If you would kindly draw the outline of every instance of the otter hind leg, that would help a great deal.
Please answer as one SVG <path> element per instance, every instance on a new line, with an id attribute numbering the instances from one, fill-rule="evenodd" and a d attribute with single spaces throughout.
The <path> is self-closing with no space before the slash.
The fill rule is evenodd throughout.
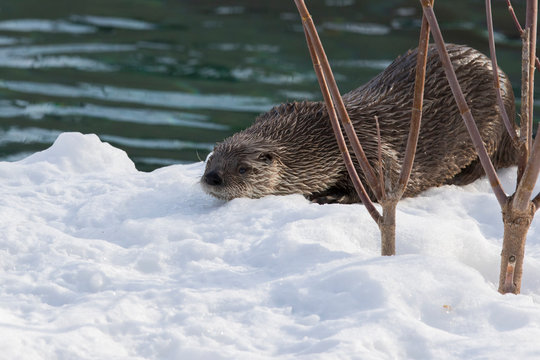
<path id="1" fill-rule="evenodd" d="M 450 185 L 458 185 L 460 186 L 469 184 L 473 182 L 484 175 L 485 173 L 479 159 L 476 159 L 464 168 L 456 175 L 452 178 L 445 182 Z"/>
<path id="2" fill-rule="evenodd" d="M 496 150 L 490 157 L 495 169 L 503 168 L 515 165 L 517 164 L 517 157 L 518 153 L 516 147 L 514 146 L 510 137 L 505 130 L 499 143 Z M 460 185 L 466 185 L 485 175 L 484 170 L 480 162 L 478 157 L 458 173 L 455 176 L 447 181 L 447 184 Z"/>

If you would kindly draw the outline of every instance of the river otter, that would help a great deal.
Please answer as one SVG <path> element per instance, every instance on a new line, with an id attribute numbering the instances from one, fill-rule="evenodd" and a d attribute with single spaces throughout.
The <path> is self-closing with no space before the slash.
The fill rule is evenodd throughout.
<path id="1" fill-rule="evenodd" d="M 351 203 L 360 201 L 350 180 L 332 130 L 325 105 L 321 102 L 296 102 L 277 106 L 257 118 L 252 126 L 228 138 L 215 146 L 213 153 L 208 159 L 201 183 L 206 192 L 218 198 L 228 200 L 239 197 L 258 198 L 267 195 L 303 194 L 307 198 L 319 203 L 334 202 Z M 435 47 L 429 46 L 427 63 L 423 115 L 414 165 L 404 196 L 413 196 L 429 188 L 446 184 L 467 184 L 482 176 L 484 172 L 453 97 Z M 369 161 L 375 167 L 377 156 L 377 138 L 374 116 L 378 117 L 381 132 L 384 172 L 392 179 L 397 178 L 404 155 L 409 129 L 414 84 L 417 50 L 412 50 L 398 58 L 381 73 L 364 85 L 342 96 L 347 110 Z M 447 48 L 461 86 L 495 168 L 507 167 L 516 163 L 516 152 L 506 131 L 497 106 L 490 59 L 470 47 L 448 44 Z M 515 115 L 514 97 L 510 82 L 505 74 L 500 70 L 501 92 L 508 115 L 513 123 Z M 356 163 L 359 176 L 365 185 L 363 173 Z M 372 192 L 368 189 L 369 196 L 376 201 Z"/>

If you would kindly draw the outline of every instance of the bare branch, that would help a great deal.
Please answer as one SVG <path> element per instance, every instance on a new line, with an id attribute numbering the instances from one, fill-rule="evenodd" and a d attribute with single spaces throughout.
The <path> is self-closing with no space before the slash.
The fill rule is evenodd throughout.
<path id="1" fill-rule="evenodd" d="M 360 180 L 357 172 L 353 163 L 340 127 L 336 112 L 333 104 L 331 98 L 325 78 L 322 70 L 320 61 L 316 54 L 310 37 L 307 31 L 305 31 L 306 40 L 310 54 L 321 90 L 331 122 L 332 127 L 340 150 L 344 159 L 345 165 L 355 188 L 362 202 L 375 222 L 378 224 L 380 220 L 381 216 L 370 199 L 363 185 Z"/>
<path id="2" fill-rule="evenodd" d="M 530 202 L 531 195 L 540 171 L 540 136 L 537 136 L 534 142 L 530 158 L 517 189 L 514 198 L 513 203 L 516 209 L 523 211 L 527 208 Z"/>
<path id="3" fill-rule="evenodd" d="M 528 143 L 532 143 L 533 102 L 534 82 L 534 62 L 536 50 L 537 15 L 538 7 L 537 0 L 528 0 L 527 3 L 526 27 L 529 32 L 529 56 L 528 60 L 529 70 L 527 86 L 528 126 L 529 124 Z M 525 211 L 530 204 L 530 198 L 540 171 L 540 136 L 537 136 L 532 147 L 529 159 L 520 182 L 519 183 L 513 201 L 513 206 L 520 211 Z"/>
<path id="4" fill-rule="evenodd" d="M 520 34 L 520 36 L 522 36 L 524 31 L 519 22 L 510 1 L 511 0 L 507 0 L 507 3 L 508 9 L 514 21 L 516 28 Z M 540 61 L 538 57 L 535 57 L 535 63 L 536 69 L 540 70 Z"/>
<path id="5" fill-rule="evenodd" d="M 417 56 L 415 74 L 415 82 L 413 103 L 411 117 L 410 127 L 404 159 L 399 179 L 397 190 L 401 198 L 405 190 L 412 170 L 419 134 L 422 115 L 423 100 L 428 46 L 429 42 L 429 25 L 425 16 L 423 16 L 420 34 Z"/>
<path id="6" fill-rule="evenodd" d="M 528 96 L 529 126 L 529 135 L 528 140 L 530 149 L 532 145 L 532 138 L 534 99 L 534 73 L 535 69 L 534 64 L 536 56 L 537 28 L 537 20 L 538 0 L 527 0 L 526 24 L 526 28 L 529 29 L 529 54 L 530 60 L 529 64 L 530 68 L 529 73 L 529 92 Z"/>
<path id="7" fill-rule="evenodd" d="M 485 0 L 486 12 L 486 17 L 487 23 L 490 54 L 492 65 L 494 81 L 494 85 L 496 93 L 497 103 L 505 126 L 507 131 L 515 145 L 517 145 L 517 141 L 518 139 L 516 131 L 514 127 L 508 116 L 501 94 L 499 77 L 494 38 L 493 25 L 491 6 L 491 0 Z"/>
<path id="8" fill-rule="evenodd" d="M 523 30 L 511 4 L 510 0 L 507 0 L 507 3 L 508 9 L 514 21 L 514 23 L 516 27 L 520 33 L 520 36 L 523 31 Z"/>
<path id="9" fill-rule="evenodd" d="M 333 75 L 326 55 L 312 19 L 307 9 L 303 0 L 295 0 L 295 3 L 301 15 L 305 31 L 307 31 L 309 38 L 312 42 L 315 52 L 321 63 L 322 70 L 327 82 L 328 87 L 336 107 L 339 118 L 343 124 L 345 132 L 351 144 L 367 182 L 378 200 L 382 199 L 382 192 L 374 170 L 370 164 L 359 141 L 342 99 Z"/>
<path id="10" fill-rule="evenodd" d="M 478 154 L 481 164 L 488 177 L 493 190 L 498 201 L 501 207 L 506 203 L 507 197 L 501 185 L 492 163 L 487 152 L 471 112 L 468 106 L 454 71 L 451 61 L 447 52 L 441 32 L 432 7 L 429 0 L 420 0 L 425 15 L 431 28 L 431 32 L 434 38 L 438 53 L 442 63 L 461 115 L 464 121 L 470 135 L 475 148 Z"/>
<path id="11" fill-rule="evenodd" d="M 522 32 L 522 66 L 521 89 L 521 97 L 520 122 L 520 142 L 518 164 L 518 168 L 516 186 L 516 190 L 520 183 L 529 159 L 529 154 L 530 148 L 528 139 L 530 135 L 529 132 L 530 127 L 529 124 L 530 121 L 528 108 L 529 106 L 528 95 L 529 97 L 528 86 L 530 68 L 529 63 L 530 58 L 529 53 L 529 28 Z"/>
<path id="12" fill-rule="evenodd" d="M 377 152 L 378 170 L 379 180 L 381 188 L 382 194 L 382 198 L 385 198 L 386 196 L 384 184 L 384 177 L 382 159 L 382 143 L 381 138 L 380 127 L 378 119 L 376 115 L 374 116 L 375 120 L 377 135 Z"/>

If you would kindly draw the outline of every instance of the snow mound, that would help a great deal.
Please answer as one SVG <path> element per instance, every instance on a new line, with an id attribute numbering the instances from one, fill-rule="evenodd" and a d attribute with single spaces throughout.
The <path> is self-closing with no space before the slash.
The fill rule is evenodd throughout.
<path id="1" fill-rule="evenodd" d="M 130 160 L 124 151 L 116 148 L 107 143 L 102 143 L 96 135 L 92 134 L 85 135 L 78 133 L 64 133 L 59 135 L 57 139 L 51 147 L 43 151 L 34 154 L 21 161 L 21 164 L 28 165 L 43 162 L 49 163 L 62 172 L 81 173 L 95 172 L 118 173 L 135 171 L 134 163 Z"/>
<path id="2" fill-rule="evenodd" d="M 169 166 L 150 173 L 138 172 L 124 152 L 100 141 L 95 135 L 62 134 L 51 148 L 15 163 L 0 162 L 0 295 L 0 346 L 4 358 L 47 359 L 60 358 L 97 359 L 467 359 L 540 358 L 540 252 L 539 219 L 534 220 L 529 235 L 521 295 L 500 295 L 497 290 L 502 231 L 500 210 L 485 178 L 465 187 L 447 186 L 430 190 L 413 199 L 404 199 L 397 208 L 397 257 L 380 257 L 379 230 L 361 205 L 315 205 L 300 196 L 270 197 L 222 202 L 203 193 L 198 182 L 205 166 L 201 163 Z M 515 168 L 499 172 L 506 189 L 512 189 Z"/>

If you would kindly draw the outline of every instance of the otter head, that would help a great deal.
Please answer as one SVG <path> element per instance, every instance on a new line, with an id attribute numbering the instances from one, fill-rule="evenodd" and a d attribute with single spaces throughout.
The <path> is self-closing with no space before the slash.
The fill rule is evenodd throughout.
<path id="1" fill-rule="evenodd" d="M 266 141 L 239 133 L 217 145 L 207 161 L 205 171 L 200 181 L 204 191 L 220 199 L 229 200 L 239 197 L 259 198 L 276 192 L 275 188 L 279 182 L 279 158 L 276 151 L 276 146 L 273 146 Z"/>

